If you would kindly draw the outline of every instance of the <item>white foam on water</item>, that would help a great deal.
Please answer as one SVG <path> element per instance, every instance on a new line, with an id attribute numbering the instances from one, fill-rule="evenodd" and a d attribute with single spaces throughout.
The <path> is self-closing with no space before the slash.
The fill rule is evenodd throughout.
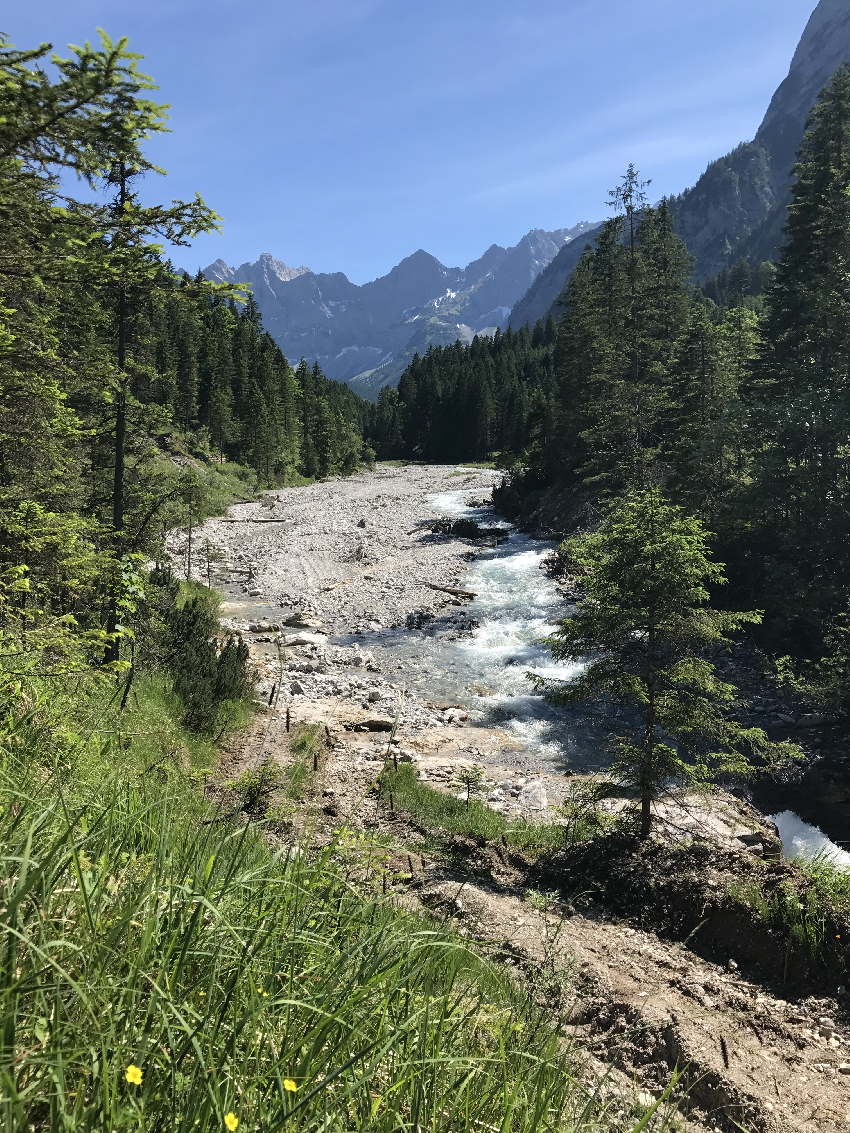
<path id="1" fill-rule="evenodd" d="M 785 855 L 790 858 L 798 858 L 826 860 L 830 864 L 843 869 L 850 869 L 850 852 L 843 849 L 829 839 L 821 829 L 804 821 L 792 811 L 787 810 L 770 817 L 779 831 Z"/>
<path id="2" fill-rule="evenodd" d="M 543 642 L 570 613 L 556 584 L 547 575 L 542 565 L 553 544 L 530 538 L 496 515 L 490 508 L 468 507 L 469 490 L 459 490 L 431 495 L 427 500 L 436 513 L 452 518 L 469 517 L 488 527 L 502 526 L 506 535 L 498 546 L 480 551 L 461 585 L 477 595 L 466 608 L 479 624 L 470 636 L 457 641 L 414 639 L 404 643 L 415 671 L 425 683 L 437 676 L 442 691 L 462 698 L 510 732 L 522 748 L 557 766 L 605 767 L 608 763 L 605 721 L 596 727 L 549 704 L 528 679 L 529 672 L 552 681 L 571 679 L 581 672 L 582 662 L 558 662 Z M 831 841 L 819 828 L 805 822 L 791 810 L 773 816 L 787 857 L 822 858 L 841 868 L 850 869 L 850 853 Z M 474 692 L 483 685 L 489 695 Z"/>
<path id="3" fill-rule="evenodd" d="M 473 518 L 488 527 L 500 526 L 506 534 L 497 546 L 481 550 L 461 585 L 477 595 L 466 608 L 479 624 L 470 636 L 435 649 L 430 658 L 440 666 L 442 677 L 457 673 L 465 687 L 460 690 L 474 706 L 509 730 L 524 748 L 562 763 L 565 755 L 581 753 L 584 747 L 594 763 L 605 758 L 599 738 L 579 735 L 575 725 L 567 726 L 562 717 L 535 689 L 528 676 L 529 672 L 553 681 L 570 679 L 582 670 L 581 663 L 557 662 L 542 640 L 554 634 L 560 621 L 570 613 L 560 590 L 544 569 L 544 560 L 554 545 L 528 537 L 487 508 L 467 507 L 468 491 L 461 490 L 430 495 L 427 502 L 437 512 L 450 518 Z M 487 689 L 487 695 L 475 694 L 476 686 Z"/>
<path id="4" fill-rule="evenodd" d="M 451 516 L 459 516 L 468 514 L 472 510 L 465 505 L 465 498 L 469 495 L 468 491 L 461 490 L 430 494 L 427 498 L 427 502 L 434 510 L 442 515 Z"/>

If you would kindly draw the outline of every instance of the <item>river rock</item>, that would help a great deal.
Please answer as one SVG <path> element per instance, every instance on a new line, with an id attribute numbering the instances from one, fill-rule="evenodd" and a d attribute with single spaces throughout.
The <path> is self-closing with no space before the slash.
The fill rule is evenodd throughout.
<path id="1" fill-rule="evenodd" d="M 435 616 L 432 611 L 425 609 L 417 609 L 408 614 L 405 621 L 406 628 L 409 630 L 420 630 L 433 621 Z"/>
<path id="2" fill-rule="evenodd" d="M 394 720 L 387 717 L 381 717 L 375 716 L 362 721 L 362 725 L 366 730 L 376 732 L 391 732 L 394 726 Z"/>
<path id="3" fill-rule="evenodd" d="M 543 784 L 539 782 L 532 782 L 525 785 L 519 793 L 518 801 L 520 806 L 526 809 L 542 811 L 548 808 L 548 796 L 545 788 Z"/>
<path id="4" fill-rule="evenodd" d="M 304 630 L 320 630 L 322 624 L 318 619 L 310 617 L 302 612 L 295 612 L 285 618 L 282 624 L 286 627 Z"/>
<path id="5" fill-rule="evenodd" d="M 281 639 L 281 644 L 285 646 L 324 645 L 326 638 L 320 634 L 305 631 L 295 634 L 284 634 Z"/>
<path id="6" fill-rule="evenodd" d="M 749 847 L 761 846 L 762 840 L 762 834 L 758 832 L 747 832 L 736 835 L 737 840 Z"/>

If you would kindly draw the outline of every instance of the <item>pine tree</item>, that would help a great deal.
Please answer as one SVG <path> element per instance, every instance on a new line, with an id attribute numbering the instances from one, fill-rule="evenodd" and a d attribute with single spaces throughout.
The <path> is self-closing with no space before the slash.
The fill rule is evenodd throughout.
<path id="1" fill-rule="evenodd" d="M 771 563 L 770 576 L 761 577 L 777 607 L 789 603 L 804 607 L 809 626 L 797 626 L 804 647 L 817 648 L 818 621 L 842 608 L 850 561 L 850 291 L 850 70 L 845 66 L 838 71 L 813 109 L 800 153 L 788 216 L 787 240 L 768 299 L 762 350 L 756 365 L 756 415 L 760 444 L 756 460 L 757 489 L 753 497 L 753 522 L 763 530 L 764 553 Z"/>
<path id="2" fill-rule="evenodd" d="M 692 785 L 709 782 L 719 774 L 745 774 L 752 752 L 764 759 L 795 754 L 788 745 L 771 745 L 763 731 L 738 725 L 729 715 L 736 689 L 721 679 L 707 653 L 729 644 L 731 632 L 759 621 L 759 614 L 721 612 L 708 606 L 709 588 L 725 582 L 722 567 L 711 559 L 707 549 L 708 537 L 701 523 L 667 502 L 658 488 L 630 490 L 610 508 L 600 529 L 567 542 L 565 551 L 582 584 L 582 594 L 575 615 L 562 623 L 549 644 L 556 658 L 587 663 L 580 673 L 568 682 L 543 682 L 552 698 L 567 705 L 608 698 L 635 715 L 635 724 L 624 728 L 616 744 L 613 774 L 636 792 L 640 802 L 640 836 L 650 834 L 653 806 L 676 782 Z"/>

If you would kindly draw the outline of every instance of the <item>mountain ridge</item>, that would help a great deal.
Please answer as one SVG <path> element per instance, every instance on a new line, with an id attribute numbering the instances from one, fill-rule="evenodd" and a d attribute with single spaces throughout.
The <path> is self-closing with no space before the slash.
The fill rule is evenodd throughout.
<path id="1" fill-rule="evenodd" d="M 218 259 L 204 269 L 204 277 L 218 282 L 249 282 L 267 329 L 294 362 L 302 357 L 318 362 L 328 377 L 347 382 L 363 396 L 374 397 L 380 388 L 397 378 L 415 352 L 456 340 L 471 341 L 475 334 L 491 333 L 506 320 L 515 303 L 563 245 L 593 226 L 584 221 L 572 227 L 552 230 L 531 229 L 516 244 L 507 248 L 495 243 L 464 267 L 448 267 L 421 247 L 407 256 L 382 276 L 358 286 L 343 273 L 315 272 L 303 265 L 295 269 L 267 252 L 235 268 Z"/>
<path id="2" fill-rule="evenodd" d="M 820 0 L 808 21 L 793 56 L 787 76 L 774 93 L 756 135 L 709 164 L 695 185 L 672 199 L 677 228 L 693 256 L 697 281 L 707 280 L 740 257 L 766 259 L 775 257 L 781 245 L 793 165 L 805 128 L 805 123 L 817 96 L 841 64 L 850 61 L 850 4 L 845 0 Z M 555 305 L 588 242 L 583 240 L 564 247 L 536 279 L 512 311 L 507 324 L 515 328 L 545 316 Z"/>

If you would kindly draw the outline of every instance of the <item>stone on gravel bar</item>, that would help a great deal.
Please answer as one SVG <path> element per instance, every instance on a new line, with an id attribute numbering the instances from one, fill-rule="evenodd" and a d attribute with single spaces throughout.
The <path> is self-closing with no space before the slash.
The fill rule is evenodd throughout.
<path id="1" fill-rule="evenodd" d="M 361 722 L 361 725 L 369 731 L 392 731 L 394 724 L 394 720 L 387 717 L 371 717 Z"/>
<path id="2" fill-rule="evenodd" d="M 532 810 L 545 810 L 548 806 L 548 798 L 546 789 L 542 783 L 538 782 L 530 782 L 520 790 L 518 801 L 520 806 Z"/>
<path id="3" fill-rule="evenodd" d="M 305 631 L 297 634 L 284 634 L 281 639 L 281 644 L 285 646 L 318 645 L 323 645 L 325 642 L 325 637 L 319 634 Z"/>
<path id="4" fill-rule="evenodd" d="M 295 612 L 286 617 L 283 622 L 284 626 L 297 629 L 306 630 L 317 630 L 321 628 L 321 623 L 318 619 L 310 617 L 302 612 Z"/>

